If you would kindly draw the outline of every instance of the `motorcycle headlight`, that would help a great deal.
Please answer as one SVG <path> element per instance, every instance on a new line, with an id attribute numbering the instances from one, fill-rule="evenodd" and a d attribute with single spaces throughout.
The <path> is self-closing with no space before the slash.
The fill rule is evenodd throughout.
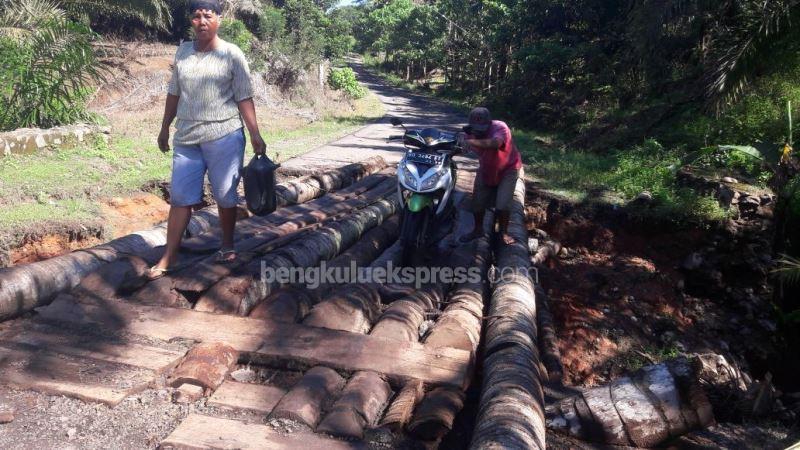
<path id="1" fill-rule="evenodd" d="M 437 172 L 430 177 L 423 181 L 420 190 L 424 191 L 426 190 L 433 189 L 437 184 L 442 177 L 444 172 Z"/>
<path id="2" fill-rule="evenodd" d="M 417 189 L 417 182 L 416 178 L 407 166 L 403 166 L 400 173 L 402 177 L 401 182 L 402 184 L 406 184 L 409 188 L 413 189 Z"/>

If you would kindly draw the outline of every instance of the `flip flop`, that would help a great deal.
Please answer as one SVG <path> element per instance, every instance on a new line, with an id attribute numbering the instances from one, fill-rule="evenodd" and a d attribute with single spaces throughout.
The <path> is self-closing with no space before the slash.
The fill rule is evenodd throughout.
<path id="1" fill-rule="evenodd" d="M 154 281 L 163 277 L 172 271 L 169 269 L 162 268 L 158 268 L 155 266 L 151 266 L 145 276 L 148 281 Z"/>
<path id="2" fill-rule="evenodd" d="M 238 255 L 235 249 L 227 249 L 225 250 L 221 249 L 216 252 L 215 262 L 222 264 L 227 264 L 236 262 L 238 258 Z"/>

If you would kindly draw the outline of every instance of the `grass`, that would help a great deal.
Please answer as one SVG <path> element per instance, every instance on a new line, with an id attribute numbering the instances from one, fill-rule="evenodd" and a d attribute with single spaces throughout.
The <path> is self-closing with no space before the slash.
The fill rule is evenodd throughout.
<path id="1" fill-rule="evenodd" d="M 0 217 L 0 231 L 5 232 L 10 232 L 17 228 L 28 227 L 35 223 L 46 224 L 62 223 L 66 224 L 90 221 L 97 217 L 98 209 L 89 201 L 85 199 L 69 199 L 65 200 L 55 200 L 44 203 L 25 203 L 5 208 Z"/>
<path id="2" fill-rule="evenodd" d="M 73 227 L 100 219 L 98 202 L 105 198 L 129 195 L 141 191 L 154 181 L 170 180 L 172 154 L 164 154 L 157 149 L 154 134 L 149 132 L 153 124 L 141 122 L 128 132 L 114 134 L 109 144 L 100 138 L 72 148 L 44 151 L 29 155 L 12 155 L 0 159 L 0 246 L 13 246 L 23 236 L 56 229 L 60 226 Z M 364 98 L 350 102 L 350 108 L 332 113 L 308 124 L 296 122 L 282 124 L 268 123 L 262 124 L 270 155 L 285 160 L 351 133 L 383 115 L 385 110 L 376 95 L 370 93 Z"/>
<path id="3" fill-rule="evenodd" d="M 384 115 L 384 108 L 378 97 L 369 91 L 366 96 L 360 99 L 352 101 L 353 110 L 329 115 L 319 120 L 298 128 L 283 129 L 279 128 L 272 128 L 264 137 L 268 147 L 268 155 L 277 161 L 283 161 L 302 154 L 328 142 L 334 141 L 355 131 Z"/>
<path id="4" fill-rule="evenodd" d="M 52 200 L 61 200 L 104 197 L 122 194 L 138 189 L 148 181 L 163 178 L 169 171 L 171 159 L 157 150 L 154 144 L 143 146 L 128 138 L 118 138 L 110 145 L 101 140 L 71 148 L 42 152 L 30 155 L 13 155 L 0 159 L 0 203 L 5 207 L 34 202 L 45 205 Z"/>
<path id="5" fill-rule="evenodd" d="M 641 218 L 665 220 L 673 223 L 719 221 L 728 217 L 728 211 L 720 207 L 713 197 L 699 194 L 688 188 L 677 186 L 675 174 L 680 167 L 682 151 L 663 148 L 657 141 L 649 140 L 640 145 L 603 154 L 560 148 L 547 144 L 538 133 L 524 130 L 514 130 L 515 141 L 529 167 L 528 171 L 552 193 L 574 200 L 582 201 L 600 196 L 608 203 L 623 205 L 645 191 L 652 195 L 653 202 L 645 206 L 631 209 L 632 215 Z"/>
<path id="6" fill-rule="evenodd" d="M 645 366 L 660 363 L 666 360 L 672 359 L 680 356 L 680 351 L 675 344 L 663 347 L 649 346 L 644 346 L 637 349 L 633 349 L 628 352 L 616 357 L 613 365 L 621 367 L 623 372 L 627 373 L 635 371 Z"/>

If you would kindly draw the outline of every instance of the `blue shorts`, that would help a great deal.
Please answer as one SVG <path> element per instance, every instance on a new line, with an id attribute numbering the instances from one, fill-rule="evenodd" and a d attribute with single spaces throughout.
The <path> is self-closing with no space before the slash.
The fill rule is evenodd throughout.
<path id="1" fill-rule="evenodd" d="M 219 207 L 228 208 L 237 206 L 239 199 L 237 191 L 244 156 L 245 144 L 244 129 L 240 129 L 216 140 L 193 145 L 174 145 L 173 158 L 170 204 L 174 206 L 189 206 L 201 203 L 203 195 L 203 186 L 205 173 L 207 172 L 213 196 Z"/>

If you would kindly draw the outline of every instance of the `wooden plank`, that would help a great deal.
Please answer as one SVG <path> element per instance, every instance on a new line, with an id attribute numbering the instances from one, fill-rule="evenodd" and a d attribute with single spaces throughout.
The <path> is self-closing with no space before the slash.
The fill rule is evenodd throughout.
<path id="1" fill-rule="evenodd" d="M 46 321 L 93 326 L 147 336 L 167 341 L 178 338 L 224 342 L 243 352 L 248 352 L 252 361 L 266 363 L 286 362 L 299 363 L 308 366 L 321 365 L 348 370 L 372 370 L 386 375 L 396 384 L 409 379 L 419 379 L 431 385 L 443 384 L 462 387 L 466 385 L 472 360 L 470 352 L 446 347 L 429 349 L 419 343 L 395 341 L 382 338 L 296 324 L 279 323 L 245 317 L 228 316 L 189 310 L 138 305 L 113 300 L 87 299 L 78 300 L 63 294 L 51 305 L 39 310 L 39 317 Z"/>
<path id="2" fill-rule="evenodd" d="M 100 402 L 113 407 L 123 400 L 126 396 L 144 389 L 154 381 L 155 375 L 153 371 L 132 366 L 85 358 L 78 358 L 31 347 L 26 347 L 8 343 L 0 343 L 0 384 L 10 385 L 21 389 L 29 389 L 48 394 L 64 395 L 91 402 Z"/>
<path id="3" fill-rule="evenodd" d="M 223 383 L 208 400 L 207 404 L 214 406 L 235 409 L 243 409 L 265 414 L 269 414 L 275 406 L 285 394 L 287 392 L 280 388 L 272 386 L 237 382 L 228 380 Z"/>
<path id="4" fill-rule="evenodd" d="M 114 342 L 101 337 L 67 331 L 50 327 L 33 330 L 27 330 L 16 333 L 9 333 L 2 337 L 2 341 L 25 345 L 58 353 L 77 357 L 94 359 L 114 363 L 124 364 L 149 369 L 159 374 L 175 366 L 182 357 L 186 351 L 171 350 L 127 342 Z"/>
<path id="5" fill-rule="evenodd" d="M 249 424 L 235 420 L 209 417 L 197 414 L 190 414 L 158 447 L 163 450 L 174 449 L 249 449 L 294 450 L 298 449 L 309 450 L 367 449 L 365 444 L 353 442 L 347 442 L 304 431 L 285 434 L 272 430 L 269 426 L 258 424 Z"/>

